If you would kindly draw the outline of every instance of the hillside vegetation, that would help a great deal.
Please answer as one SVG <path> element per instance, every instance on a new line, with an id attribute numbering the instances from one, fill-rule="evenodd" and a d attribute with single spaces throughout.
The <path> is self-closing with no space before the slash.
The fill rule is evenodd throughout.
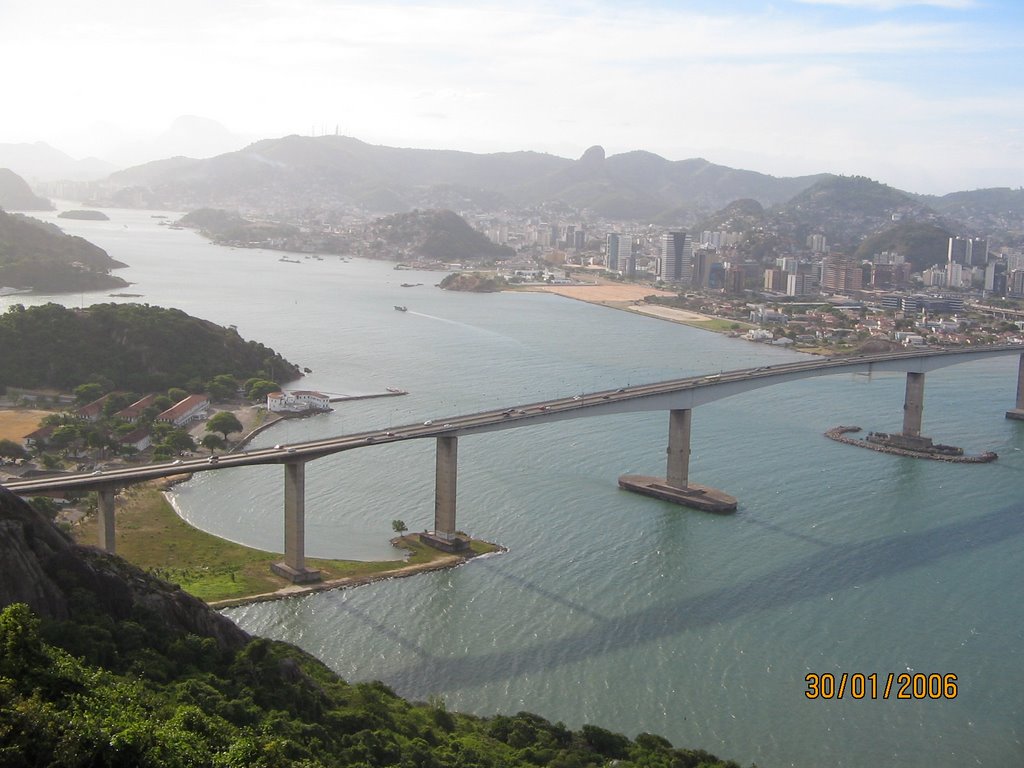
<path id="1" fill-rule="evenodd" d="M 477 262 L 508 258 L 514 255 L 514 250 L 506 246 L 495 245 L 484 235 L 471 227 L 462 217 L 449 210 L 416 211 L 396 214 L 376 220 L 368 227 L 365 239 L 370 255 L 388 258 L 411 258 L 437 260 L 449 262 Z"/>
<path id="2" fill-rule="evenodd" d="M 127 266 L 113 259 L 102 249 L 79 237 L 65 235 L 58 227 L 18 214 L 10 214 L 0 211 L 0 286 L 27 288 L 48 292 L 82 291 L 125 287 L 129 283 L 118 277 L 110 275 L 109 270 Z"/>
<path id="3" fill-rule="evenodd" d="M 220 374 L 229 374 L 240 380 L 257 377 L 280 382 L 300 377 L 298 368 L 273 350 L 257 342 L 243 340 L 237 331 L 191 316 L 179 310 L 135 304 L 99 304 L 83 309 L 71 309 L 53 303 L 27 309 L 17 304 L 0 317 L 0 345 L 5 359 L 0 371 L 0 386 L 46 387 L 66 390 L 99 378 L 108 379 L 115 388 L 138 392 L 180 387 L 192 389 Z"/>
<path id="4" fill-rule="evenodd" d="M 8 168 L 0 168 L 0 208 L 8 210 L 30 211 L 37 210 L 49 211 L 54 209 L 53 202 L 35 195 L 23 178 Z"/>
<path id="5" fill-rule="evenodd" d="M 7 533 L 0 544 L 0 763 L 15 766 L 88 766 L 270 768 L 396 767 L 407 768 L 513 768 L 520 766 L 651 768 L 739 768 L 701 750 L 676 749 L 662 737 L 642 733 L 635 740 L 591 724 L 576 731 L 529 713 L 483 718 L 448 712 L 441 701 L 413 705 L 378 682 L 350 684 L 337 677 L 325 665 L 289 644 L 253 638 L 194 598 L 111 555 L 74 545 L 18 498 L 0 488 L 0 524 Z"/>

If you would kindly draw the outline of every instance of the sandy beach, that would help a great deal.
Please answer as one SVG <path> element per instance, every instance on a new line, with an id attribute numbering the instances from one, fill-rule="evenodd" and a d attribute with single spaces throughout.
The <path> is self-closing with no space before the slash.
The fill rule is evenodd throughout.
<path id="1" fill-rule="evenodd" d="M 552 293 L 557 295 L 582 301 L 631 311 L 666 320 L 691 324 L 709 322 L 721 319 L 687 310 L 643 303 L 647 296 L 675 297 L 678 293 L 631 283 L 626 284 L 609 281 L 584 285 L 556 285 L 530 286 L 523 290 Z"/>

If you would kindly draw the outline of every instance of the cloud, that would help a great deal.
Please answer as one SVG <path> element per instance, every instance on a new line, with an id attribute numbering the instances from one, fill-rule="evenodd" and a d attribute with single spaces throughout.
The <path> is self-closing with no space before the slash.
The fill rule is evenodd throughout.
<path id="1" fill-rule="evenodd" d="M 930 1 L 931 13 L 886 16 L 808 11 L 806 3 L 879 11 L 911 7 L 901 0 L 802 0 L 802 6 L 780 1 L 748 13 L 645 2 L 506 3 L 378 3 L 317 0 L 225 0 L 212 6 L 199 0 L 182 0 L 171 15 L 148 4 L 111 0 L 98 9 L 62 0 L 46 6 L 13 0 L 0 6 L 0 59 L 33 62 L 33 77 L 7 79 L 8 112 L 0 128 L 0 141 L 46 140 L 59 145 L 65 127 L 107 120 L 130 130 L 158 132 L 183 112 L 214 118 L 232 130 L 269 136 L 308 132 L 311 126 L 342 125 L 347 133 L 377 143 L 487 151 L 534 149 L 576 157 L 594 142 L 621 149 L 645 149 L 669 156 L 684 149 L 704 154 L 731 143 L 735 154 L 778 156 L 778 147 L 797 146 L 800 162 L 758 169 L 783 175 L 798 165 L 813 170 L 872 159 L 877 167 L 890 168 L 892 147 L 915 159 L 928 147 L 967 145 L 970 134 L 994 137 L 975 160 L 989 168 L 1018 162 L 1019 153 L 1000 146 L 1007 125 L 1020 125 L 1024 90 L 1010 73 L 1019 71 L 1020 34 L 1013 23 L 990 27 L 967 0 Z M 931 164 L 950 163 L 950 157 L 934 156 Z"/>

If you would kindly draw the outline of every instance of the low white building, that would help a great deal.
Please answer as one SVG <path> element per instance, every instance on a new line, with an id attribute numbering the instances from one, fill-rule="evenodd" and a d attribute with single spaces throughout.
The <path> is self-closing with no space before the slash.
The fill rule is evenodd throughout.
<path id="1" fill-rule="evenodd" d="M 282 391 L 267 394 L 267 410 L 273 412 L 295 412 L 307 410 L 330 410 L 330 399 L 328 395 L 313 391 L 294 391 L 288 392 Z"/>
<path id="2" fill-rule="evenodd" d="M 182 400 L 156 417 L 157 421 L 170 423 L 177 427 L 181 427 L 193 421 L 206 419 L 209 408 L 209 398 L 204 394 L 193 394 Z"/>

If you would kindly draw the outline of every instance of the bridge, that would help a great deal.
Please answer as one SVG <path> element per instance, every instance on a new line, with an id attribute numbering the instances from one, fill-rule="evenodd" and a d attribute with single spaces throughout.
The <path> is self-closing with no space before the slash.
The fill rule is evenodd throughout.
<path id="1" fill-rule="evenodd" d="M 974 360 L 1014 354 L 1019 356 L 1016 405 L 1006 413 L 1007 418 L 1024 420 L 1024 349 L 1019 345 L 995 345 L 965 349 L 897 352 L 834 358 L 817 358 L 789 363 L 741 369 L 552 399 L 513 407 L 430 420 L 421 423 L 218 456 L 76 474 L 36 478 L 7 484 L 8 489 L 20 495 L 97 491 L 100 521 L 99 547 L 114 552 L 115 492 L 129 485 L 170 476 L 264 464 L 284 465 L 285 560 L 272 566 L 277 573 L 297 583 L 319 580 L 319 574 L 305 565 L 305 464 L 339 452 L 407 440 L 432 438 L 436 441 L 435 518 L 432 539 L 441 546 L 456 547 L 457 444 L 460 437 L 565 420 L 632 412 L 669 411 L 666 476 L 662 478 L 622 476 L 618 483 L 624 488 L 706 511 L 724 512 L 736 509 L 736 500 L 724 492 L 689 481 L 690 434 L 694 407 L 762 387 L 818 376 L 846 373 L 904 372 L 906 380 L 902 437 L 921 438 L 925 374 L 943 367 Z"/>

